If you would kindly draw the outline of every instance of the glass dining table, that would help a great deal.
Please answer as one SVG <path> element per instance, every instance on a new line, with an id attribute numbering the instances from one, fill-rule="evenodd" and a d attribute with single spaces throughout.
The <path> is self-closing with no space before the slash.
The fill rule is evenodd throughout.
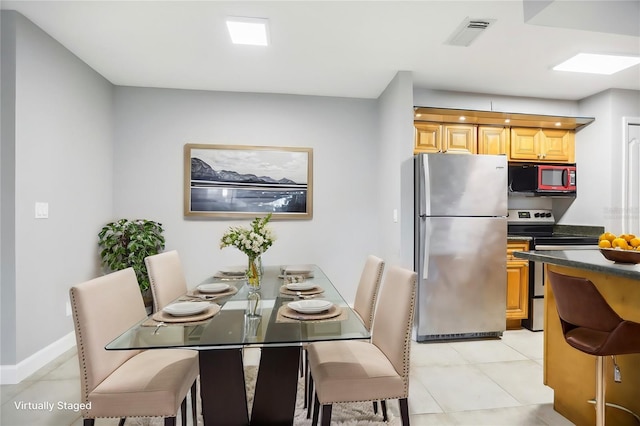
<path id="1" fill-rule="evenodd" d="M 284 285 L 280 266 L 265 267 L 260 291 L 250 292 L 245 280 L 228 280 L 223 282 L 235 287 L 236 293 L 213 299 L 221 308 L 212 318 L 196 322 L 163 322 L 153 321 L 151 316 L 140 321 L 104 347 L 108 350 L 187 348 L 199 351 L 200 385 L 204 425 L 293 424 L 302 345 L 318 341 L 367 339 L 371 336 L 358 316 L 349 306 L 322 270 L 317 265 L 311 265 L 311 275 L 306 280 L 315 286 L 307 291 L 292 291 Z M 261 352 L 251 414 L 249 419 L 242 351 L 247 347 L 259 347 Z M 314 314 L 299 313 L 289 307 L 290 302 L 317 300 L 333 302 L 330 310 Z M 200 284 L 220 282 L 219 278 L 211 277 Z"/>

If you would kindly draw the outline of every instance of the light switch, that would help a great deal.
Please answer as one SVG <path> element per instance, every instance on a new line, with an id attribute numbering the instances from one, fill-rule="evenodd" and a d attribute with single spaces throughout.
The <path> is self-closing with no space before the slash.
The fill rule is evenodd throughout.
<path id="1" fill-rule="evenodd" d="M 36 202 L 35 205 L 35 218 L 38 219 L 44 219 L 48 218 L 48 203 L 46 202 Z"/>
<path id="2" fill-rule="evenodd" d="M 396 223 L 398 222 L 398 211 L 399 210 L 395 209 L 393 211 L 393 222 Z"/>

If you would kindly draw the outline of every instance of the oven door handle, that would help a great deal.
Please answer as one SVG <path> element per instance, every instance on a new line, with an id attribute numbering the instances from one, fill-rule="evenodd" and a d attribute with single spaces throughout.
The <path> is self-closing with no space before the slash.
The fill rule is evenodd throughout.
<path id="1" fill-rule="evenodd" d="M 567 250 L 594 250 L 598 249 L 598 245 L 592 244 L 594 245 L 535 245 L 533 250 L 544 250 L 548 251 Z"/>

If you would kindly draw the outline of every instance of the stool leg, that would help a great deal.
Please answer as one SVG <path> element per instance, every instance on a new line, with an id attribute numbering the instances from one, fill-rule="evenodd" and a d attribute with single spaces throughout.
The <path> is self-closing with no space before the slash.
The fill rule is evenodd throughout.
<path id="1" fill-rule="evenodd" d="M 596 361 L 596 426 L 605 426 L 605 380 L 604 376 L 605 362 L 604 363 L 605 358 L 602 356 L 597 356 Z"/>

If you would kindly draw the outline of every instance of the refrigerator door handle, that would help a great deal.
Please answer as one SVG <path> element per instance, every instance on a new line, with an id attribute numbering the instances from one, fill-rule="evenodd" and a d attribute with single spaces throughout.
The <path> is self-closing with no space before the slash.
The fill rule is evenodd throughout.
<path id="1" fill-rule="evenodd" d="M 422 279 L 424 280 L 428 278 L 429 261 L 430 245 L 430 237 L 431 233 L 430 226 L 430 221 L 423 219 L 422 225 L 420 228 L 421 232 L 420 239 L 422 246 L 423 244 L 422 251 L 423 249 L 422 264 L 423 268 L 422 273 Z"/>
<path id="2" fill-rule="evenodd" d="M 421 160 L 423 173 L 422 180 L 423 178 L 422 187 L 422 197 L 420 197 L 422 206 L 421 207 L 421 216 L 430 216 L 431 214 L 430 194 L 429 163 L 427 158 L 425 154 L 421 155 Z"/>

